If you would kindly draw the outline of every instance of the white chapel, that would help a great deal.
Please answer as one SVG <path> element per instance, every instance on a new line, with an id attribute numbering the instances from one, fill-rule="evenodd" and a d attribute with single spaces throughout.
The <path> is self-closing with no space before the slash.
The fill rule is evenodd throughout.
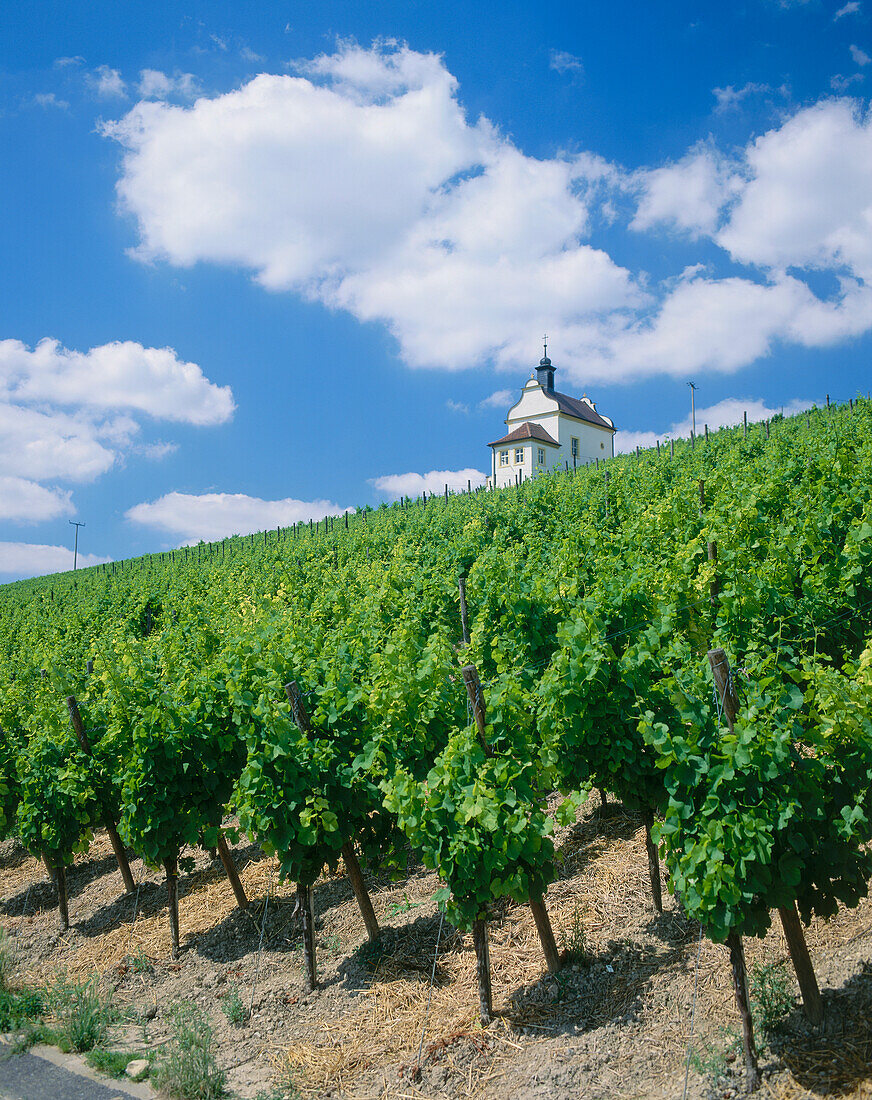
<path id="1" fill-rule="evenodd" d="M 555 468 L 571 468 L 614 456 L 614 435 L 616 430 L 612 420 L 597 412 L 595 404 L 585 395 L 579 399 L 554 391 L 555 369 L 547 355 L 547 343 L 544 356 L 522 389 L 520 398 L 509 410 L 505 421 L 508 431 L 505 436 L 489 444 L 492 451 L 491 474 L 487 480 L 488 488 L 513 485 Z"/>

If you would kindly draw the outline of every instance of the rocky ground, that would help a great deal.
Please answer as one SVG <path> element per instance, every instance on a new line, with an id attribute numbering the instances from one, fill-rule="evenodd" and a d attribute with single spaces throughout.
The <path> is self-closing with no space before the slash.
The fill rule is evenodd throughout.
<path id="1" fill-rule="evenodd" d="M 547 903 L 559 942 L 573 960 L 556 976 L 547 975 L 529 908 L 505 904 L 494 912 L 490 927 L 494 995 L 498 1018 L 486 1029 L 479 1027 L 472 941 L 442 922 L 435 904 L 436 876 L 414 867 L 403 881 L 371 880 L 374 907 L 385 932 L 378 946 L 369 946 L 349 884 L 342 875 L 325 879 L 315 889 L 319 990 L 303 995 L 301 938 L 291 885 L 278 883 L 275 862 L 244 842 L 233 850 L 251 905 L 239 910 L 220 864 L 199 851 L 195 870 L 180 880 L 182 954 L 172 962 L 163 881 L 136 861 L 137 897 L 126 895 L 106 837 L 100 834 L 68 875 L 71 931 L 60 935 L 55 892 L 42 867 L 12 841 L 0 845 L 0 917 L 15 950 L 18 977 L 47 983 L 63 970 L 71 979 L 98 974 L 127 1018 L 114 1037 L 120 1049 L 155 1048 L 169 1039 L 174 1005 L 194 1001 L 213 1023 L 217 1058 L 235 1095 L 246 1098 L 292 1086 L 305 1096 L 364 1098 L 459 1097 L 541 1100 L 564 1098 L 682 1098 L 694 1100 L 718 1100 L 742 1094 L 739 1030 L 726 949 L 701 938 L 668 896 L 662 916 L 652 912 L 643 835 L 638 819 L 612 804 L 604 811 L 590 802 L 558 837 L 561 877 L 548 891 Z M 872 903 L 813 924 L 806 933 L 826 1005 L 826 1026 L 813 1030 L 795 1003 L 793 974 L 788 970 L 789 995 L 775 1027 L 761 1035 L 762 1096 L 790 1100 L 814 1097 L 872 1098 Z M 770 979 L 780 973 L 788 952 L 777 921 L 764 941 L 746 941 L 749 969 Z"/>

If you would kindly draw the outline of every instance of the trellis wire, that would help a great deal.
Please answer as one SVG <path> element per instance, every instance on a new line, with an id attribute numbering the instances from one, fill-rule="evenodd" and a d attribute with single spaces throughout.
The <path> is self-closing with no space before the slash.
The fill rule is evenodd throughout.
<path id="1" fill-rule="evenodd" d="M 270 896 L 272 876 L 272 868 L 270 867 L 267 880 L 267 890 L 259 942 L 255 973 L 252 988 L 248 1013 L 246 1018 L 250 1019 L 253 1011 L 253 1004 L 258 980 L 265 930 L 266 919 L 268 910 Z"/>
<path id="2" fill-rule="evenodd" d="M 427 1003 L 421 1034 L 417 1059 L 417 1067 L 419 1073 L 421 1069 L 421 1061 L 424 1038 L 428 1021 L 432 998 L 432 994 L 439 949 L 444 918 L 444 912 L 440 912 L 440 921 L 438 930 L 433 962 L 431 972 Z"/>
<path id="3" fill-rule="evenodd" d="M 690 1027 L 682 1100 L 686 1100 L 689 1076 L 689 1071 L 692 1053 L 695 1021 L 695 1012 L 697 1000 L 699 964 L 701 955 L 703 932 L 702 924 L 700 925 L 697 954 L 694 971 L 694 981 Z"/>

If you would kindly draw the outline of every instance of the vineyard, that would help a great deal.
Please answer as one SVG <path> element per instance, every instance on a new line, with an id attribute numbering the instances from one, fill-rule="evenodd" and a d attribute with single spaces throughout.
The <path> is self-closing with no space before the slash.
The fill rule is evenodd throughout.
<path id="1" fill-rule="evenodd" d="M 385 928 L 371 893 L 436 875 L 435 916 L 424 945 L 413 916 L 406 923 L 432 998 L 438 953 L 470 932 L 475 964 L 469 1004 L 487 1034 L 511 1018 L 519 987 L 499 936 L 509 913 L 529 912 L 536 936 L 539 978 L 561 989 L 575 963 L 571 930 L 549 916 L 549 889 L 565 875 L 566 842 L 595 823 L 638 821 L 649 894 L 644 920 L 678 921 L 711 945 L 725 944 L 721 983 L 731 994 L 745 1088 L 762 1081 L 744 949 L 782 927 L 809 1028 L 827 1030 L 827 1009 L 803 930 L 823 918 L 837 922 L 867 897 L 872 855 L 872 401 L 859 401 L 709 434 L 499 490 L 428 496 L 326 520 L 5 586 L 0 607 L 0 839 L 42 861 L 52 877 L 58 931 L 72 926 L 67 882 L 97 843 L 115 858 L 129 902 L 108 924 L 126 938 L 137 918 L 142 874 L 161 874 L 169 954 L 186 966 L 186 881 L 219 858 L 233 903 L 262 933 L 280 890 L 238 867 L 239 852 L 251 851 L 274 867 L 298 931 L 302 968 L 281 977 L 305 997 L 325 982 L 322 896 L 346 879 L 360 915 L 357 960 L 391 955 L 404 934 L 403 920 Z M 421 1082 L 420 1048 L 405 1077 L 406 1096 Z"/>

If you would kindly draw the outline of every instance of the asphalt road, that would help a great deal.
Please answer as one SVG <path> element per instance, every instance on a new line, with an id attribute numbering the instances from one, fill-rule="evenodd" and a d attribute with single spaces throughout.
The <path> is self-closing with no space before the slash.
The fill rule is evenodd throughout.
<path id="1" fill-rule="evenodd" d="M 122 1100 L 153 1095 L 148 1086 L 137 1086 L 130 1082 L 116 1082 L 106 1079 L 96 1080 L 87 1069 L 80 1069 L 76 1060 L 51 1051 L 50 1058 L 28 1052 L 0 1061 L 0 1100 Z"/>

